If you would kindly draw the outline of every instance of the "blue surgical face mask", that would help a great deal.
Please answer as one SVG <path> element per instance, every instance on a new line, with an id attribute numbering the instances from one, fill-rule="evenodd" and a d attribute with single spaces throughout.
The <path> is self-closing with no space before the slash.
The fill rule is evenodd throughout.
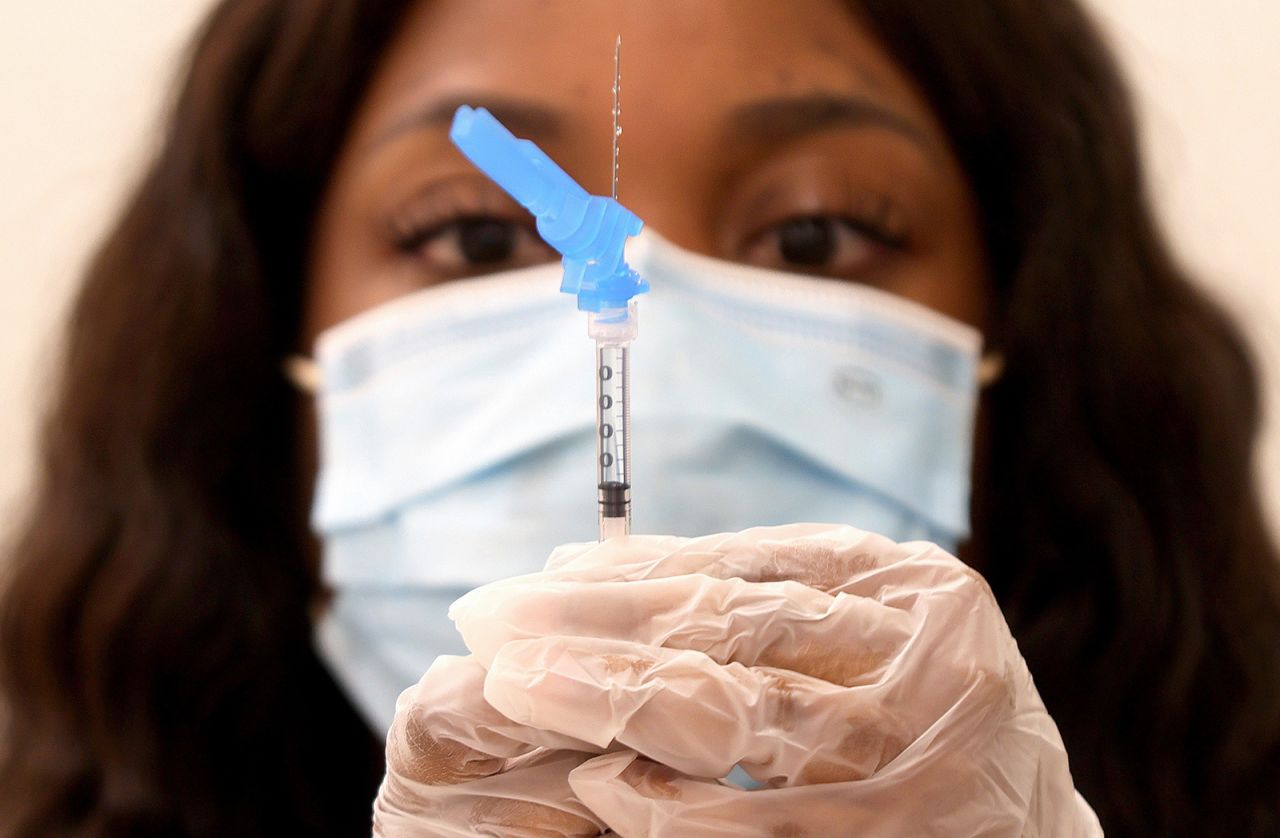
<path id="1" fill-rule="evenodd" d="M 466 653 L 446 616 L 448 604 L 468 589 L 499 578 L 536 571 L 555 545 L 596 538 L 594 355 L 582 314 L 558 291 L 559 267 L 550 265 L 426 289 L 357 316 L 323 334 L 318 343 L 321 464 L 313 524 L 324 540 L 323 574 L 337 595 L 318 630 L 321 652 L 374 726 L 388 727 L 399 692 L 416 681 L 439 653 Z M 851 283 L 762 270 L 688 253 L 647 232 L 632 242 L 627 259 L 653 286 L 639 307 L 640 336 L 633 347 L 633 524 L 636 532 L 693 535 L 798 521 L 844 522 L 901 540 L 927 539 L 953 549 L 966 532 L 980 337 L 975 330 L 901 298 Z"/>

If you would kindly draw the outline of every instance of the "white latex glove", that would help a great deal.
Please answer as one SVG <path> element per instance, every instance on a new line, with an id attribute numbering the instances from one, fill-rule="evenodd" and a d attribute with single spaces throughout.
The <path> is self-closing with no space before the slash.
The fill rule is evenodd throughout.
<path id="1" fill-rule="evenodd" d="M 562 548 L 552 555 L 547 571 L 479 588 L 455 603 L 450 613 L 476 659 L 486 670 L 484 699 L 503 716 L 523 726 L 606 748 L 629 750 L 581 762 L 568 777 L 572 792 L 596 815 L 622 836 L 801 836 L 1081 836 L 1102 834 L 1094 813 L 1074 789 L 1063 745 L 985 580 L 931 543 L 902 544 L 844 526 L 794 525 L 692 539 L 640 537 Z M 737 764 L 769 788 L 745 791 L 718 781 Z"/>
<path id="2" fill-rule="evenodd" d="M 570 738 L 526 728 L 509 721 L 486 703 L 482 696 L 485 670 L 471 657 L 439 656 L 418 684 L 401 694 L 387 742 L 387 772 L 375 802 L 373 834 L 390 838 L 406 836 L 462 836 L 485 835 L 518 838 L 565 838 L 600 835 L 604 824 L 576 799 L 568 784 L 569 773 L 600 750 Z"/>

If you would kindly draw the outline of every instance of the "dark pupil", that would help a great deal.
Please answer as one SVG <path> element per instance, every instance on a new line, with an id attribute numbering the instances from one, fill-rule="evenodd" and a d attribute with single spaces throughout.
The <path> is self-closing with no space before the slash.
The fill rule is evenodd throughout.
<path id="1" fill-rule="evenodd" d="M 804 265 L 821 265 L 829 261 L 833 252 L 834 240 L 829 219 L 811 217 L 794 219 L 783 223 L 779 229 L 780 250 L 783 257 L 787 262 Z"/>
<path id="2" fill-rule="evenodd" d="M 475 219 L 458 221 L 459 246 L 466 260 L 473 263 L 495 263 L 507 260 L 511 255 L 515 245 L 515 229 L 512 223 L 490 219 Z"/>

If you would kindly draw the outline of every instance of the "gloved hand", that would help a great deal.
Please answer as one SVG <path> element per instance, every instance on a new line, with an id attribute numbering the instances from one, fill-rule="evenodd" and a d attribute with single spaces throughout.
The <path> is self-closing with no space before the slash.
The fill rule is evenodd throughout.
<path id="1" fill-rule="evenodd" d="M 462 747 L 462 757 L 449 764 L 453 786 L 425 783 L 458 818 L 474 816 L 474 785 L 489 810 L 504 797 L 576 820 L 534 835 L 588 834 L 603 823 L 625 836 L 690 835 L 956 835 L 1065 836 L 1102 834 L 1094 815 L 1073 788 L 1061 739 L 1041 702 L 989 589 L 977 574 L 933 545 L 896 543 L 846 527 L 796 525 L 694 539 L 638 537 L 559 549 L 542 573 L 496 583 L 468 594 L 450 611 L 474 656 L 468 680 L 459 679 L 451 708 L 405 693 L 387 752 L 412 716 L 423 720 L 417 739 L 401 733 L 400 770 L 392 764 L 379 807 L 406 764 Z M 738 764 L 767 787 L 747 792 L 718 781 Z M 484 702 L 456 695 L 478 689 L 482 669 Z M 466 834 L 423 824 L 422 834 Z M 537 783 L 517 777 L 531 764 Z"/>

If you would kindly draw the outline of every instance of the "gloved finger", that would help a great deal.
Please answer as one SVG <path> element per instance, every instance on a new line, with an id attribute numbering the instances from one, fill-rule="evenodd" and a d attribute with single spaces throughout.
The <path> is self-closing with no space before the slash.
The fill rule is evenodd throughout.
<path id="1" fill-rule="evenodd" d="M 524 578 L 529 581 L 595 581 L 648 579 L 692 573 L 762 582 L 792 580 L 829 593 L 843 592 L 876 599 L 892 606 L 911 599 L 919 591 L 952 586 L 967 578 L 985 589 L 987 585 L 975 571 L 929 542 L 897 543 L 886 537 L 844 525 L 804 523 L 752 529 L 688 539 L 637 536 L 575 546 L 556 562 L 556 571 Z M 673 550 L 664 555 L 661 550 L 669 543 Z"/>
<path id="2" fill-rule="evenodd" d="M 805 835 L 799 832 L 769 831 L 769 821 L 752 823 L 733 811 L 723 812 L 723 803 L 736 797 L 722 781 L 688 776 L 665 765 L 651 761 L 632 751 L 620 751 L 596 757 L 581 764 L 569 776 L 569 783 L 581 800 L 602 818 L 613 831 L 620 835 L 653 838 L 673 835 L 748 836 L 753 828 L 762 828 L 762 834 L 776 836 Z M 699 817 L 705 806 L 721 815 L 718 826 L 714 817 Z"/>
<path id="3" fill-rule="evenodd" d="M 838 687 L 825 681 L 777 669 L 720 664 L 701 653 L 589 638 L 553 637 L 512 642 L 498 651 L 485 681 L 485 699 L 499 711 L 517 722 L 588 741 L 601 750 L 616 742 L 682 772 L 702 777 L 724 777 L 738 764 L 758 781 L 776 784 L 826 783 L 867 777 L 898 756 L 917 735 L 908 722 L 885 707 L 872 689 Z"/>
<path id="4" fill-rule="evenodd" d="M 570 774 L 569 782 L 577 797 L 619 834 L 653 837 L 697 835 L 701 838 L 855 835 L 865 838 L 898 838 L 905 835 L 977 835 L 1013 838 L 1100 838 L 1102 831 L 1089 805 L 1069 787 L 1055 799 L 1060 805 L 1036 807 L 1028 804 L 1045 775 L 1033 761 L 1018 766 L 974 757 L 971 753 L 941 749 L 931 752 L 904 769 L 898 777 L 849 782 L 745 791 L 721 782 L 689 776 L 629 752 L 610 753 L 585 762 Z"/>
<path id="5" fill-rule="evenodd" d="M 694 835 L 704 838 L 735 838 L 853 834 L 866 835 L 870 833 L 852 831 L 857 822 L 829 821 L 827 830 L 814 831 L 808 827 L 816 816 L 772 795 L 773 806 L 753 806 L 754 799 L 743 794 L 762 795 L 765 789 L 747 793 L 713 780 L 688 776 L 629 751 L 604 755 L 583 763 L 568 778 L 575 793 L 619 835 L 643 835 L 647 838 Z M 794 787 L 780 791 L 793 797 L 804 787 Z M 833 795 L 841 786 L 825 786 Z M 909 829 L 898 834 L 914 834 Z"/>
<path id="6" fill-rule="evenodd" d="M 949 583 L 966 574 L 985 586 L 978 575 L 936 547 L 922 542 L 900 545 L 884 537 L 842 525 L 794 524 L 686 539 L 664 536 L 634 536 L 597 543 L 574 544 L 558 548 L 548 563 L 554 569 L 492 583 L 464 596 L 451 607 L 450 616 L 457 621 L 474 607 L 474 600 L 500 588 L 530 588 L 566 582 L 592 583 L 648 580 L 693 574 L 760 582 L 791 580 L 830 593 L 842 592 L 875 599 L 897 607 L 910 606 L 919 592 L 940 581 Z"/>
<path id="7" fill-rule="evenodd" d="M 435 784 L 461 782 L 490 774 L 500 769 L 503 760 L 523 756 L 539 748 L 581 751 L 594 750 L 588 743 L 543 730 L 524 727 L 505 717 L 483 699 L 485 669 L 473 657 L 439 656 L 416 685 L 405 690 L 397 700 L 396 714 L 387 737 L 387 757 L 389 769 L 400 775 Z"/>
<path id="8" fill-rule="evenodd" d="M 456 623 L 483 607 L 475 602 L 498 589 L 519 588 L 524 590 L 565 582 L 589 583 L 635 581 L 701 574 L 722 578 L 738 577 L 748 581 L 781 581 L 790 579 L 823 591 L 841 584 L 849 591 L 851 578 L 872 568 L 901 561 L 908 554 L 892 540 L 843 525 L 795 524 L 693 538 L 636 535 L 602 541 L 560 545 L 551 555 L 544 571 L 496 581 L 466 594 L 450 606 L 449 615 Z"/>
<path id="9" fill-rule="evenodd" d="M 530 585 L 559 581 L 621 581 L 693 573 L 721 558 L 721 554 L 688 547 L 693 538 L 655 535 L 630 535 L 599 542 L 571 543 L 554 548 L 542 571 L 498 580 L 487 584 L 486 588 Z M 457 602 L 465 602 L 470 594 L 464 596 Z"/>
<path id="10" fill-rule="evenodd" d="M 585 761 L 568 778 L 573 791 L 618 834 L 663 838 L 696 834 L 702 838 L 774 838 L 781 836 L 857 835 L 861 838 L 898 838 L 905 835 L 1020 835 L 984 829 L 966 829 L 962 798 L 953 799 L 959 816 L 941 825 L 931 818 L 932 812 L 920 810 L 919 789 L 911 789 L 911 805 L 902 805 L 903 786 L 894 784 L 878 795 L 874 790 L 876 783 L 843 783 L 745 791 L 708 779 L 691 777 L 626 751 Z"/>
<path id="11" fill-rule="evenodd" d="M 721 578 L 736 576 L 752 581 L 776 581 L 787 578 L 826 591 L 877 568 L 898 563 L 920 550 L 844 524 L 797 523 L 689 538 L 637 536 L 558 548 L 544 573 L 538 575 L 539 581 L 563 580 L 594 581 L 665 577 L 689 573 L 707 573 Z"/>
<path id="12" fill-rule="evenodd" d="M 621 581 L 645 578 L 655 563 L 661 564 L 660 576 L 677 575 L 681 572 L 696 572 L 698 568 L 719 559 L 718 554 L 699 554 L 679 551 L 689 538 L 657 535 L 630 535 L 603 542 L 586 542 L 561 545 L 553 550 L 543 571 L 501 579 L 484 585 L 484 589 L 528 586 L 563 580 L 582 582 L 595 581 Z M 469 592 L 450 606 L 449 615 L 452 620 L 457 611 L 466 609 L 473 598 Z M 625 567 L 616 563 L 611 557 L 627 562 Z M 679 562 L 684 562 L 689 570 L 681 571 Z"/>
<path id="13" fill-rule="evenodd" d="M 572 770 L 596 755 L 561 751 L 543 751 L 518 759 L 501 773 L 454 785 L 440 785 L 389 772 L 380 788 L 374 808 L 373 834 L 385 838 L 418 838 L 422 836 L 512 836 L 516 838 L 571 838 L 600 835 L 605 823 L 578 799 L 567 781 Z"/>
<path id="14" fill-rule="evenodd" d="M 886 607 L 872 600 L 840 595 L 835 597 L 795 582 L 749 583 L 737 578 L 721 579 L 695 574 L 627 582 L 540 582 L 523 585 L 490 586 L 476 590 L 454 604 L 450 614 L 470 651 L 488 666 L 499 648 L 515 640 L 556 635 L 609 638 L 656 646 L 698 650 L 725 664 L 730 661 L 789 669 L 845 685 L 873 682 L 913 634 L 913 617 L 903 610 Z"/>
<path id="15" fill-rule="evenodd" d="M 775 538 L 772 533 L 763 533 L 745 549 L 726 550 L 721 559 L 703 568 L 701 572 L 718 578 L 735 577 L 749 581 L 764 582 L 791 579 L 829 593 L 842 593 L 871 598 L 890 606 L 908 608 L 915 604 L 920 592 L 933 593 L 976 585 L 977 590 L 989 596 L 991 591 L 978 573 L 935 544 L 922 541 L 898 543 L 879 535 L 841 526 L 815 528 L 801 537 Z"/>
<path id="16" fill-rule="evenodd" d="M 592 746 L 556 733 L 522 727 L 499 713 L 483 699 L 484 669 L 471 657 L 440 656 L 417 685 L 403 692 L 397 702 L 397 712 L 386 741 L 387 772 L 375 805 L 375 835 L 501 835 L 558 836 L 597 835 L 601 826 L 575 798 L 567 784 L 567 773 L 592 754 L 575 750 Z M 538 746 L 572 749 L 551 752 Z"/>
<path id="17" fill-rule="evenodd" d="M 554 549 L 545 563 L 544 571 L 576 570 L 600 566 L 611 566 L 619 563 L 614 557 L 633 563 L 642 563 L 658 559 L 671 554 L 679 549 L 691 539 L 686 537 L 663 535 L 645 535 L 635 534 L 600 542 L 596 541 L 565 544 Z"/>

